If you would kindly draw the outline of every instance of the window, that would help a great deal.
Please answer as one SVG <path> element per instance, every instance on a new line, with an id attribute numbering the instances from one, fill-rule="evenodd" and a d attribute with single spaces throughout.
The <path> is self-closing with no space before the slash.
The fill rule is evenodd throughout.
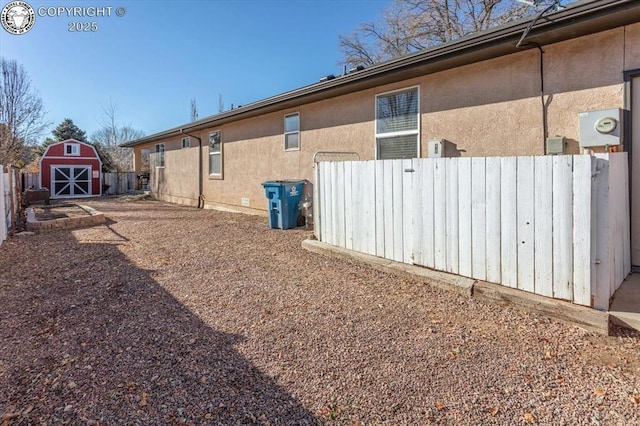
<path id="1" fill-rule="evenodd" d="M 141 167 L 140 171 L 143 172 L 149 172 L 150 170 L 150 154 L 151 150 L 149 149 L 141 149 L 140 160 L 141 164 L 140 168 Z"/>
<path id="2" fill-rule="evenodd" d="M 300 150 L 299 120 L 299 113 L 294 113 L 292 114 L 285 115 L 284 121 L 285 129 L 285 151 L 294 150 Z"/>
<path id="3" fill-rule="evenodd" d="M 66 143 L 65 145 L 64 143 L 65 156 L 79 156 L 80 154 L 80 145 L 71 143 Z"/>
<path id="4" fill-rule="evenodd" d="M 212 176 L 220 176 L 222 173 L 222 156 L 221 131 L 214 131 L 209 134 L 209 174 Z"/>
<path id="5" fill-rule="evenodd" d="M 163 144 L 156 144 L 155 147 L 155 166 L 158 167 L 164 167 L 165 165 L 165 145 Z"/>
<path id="6" fill-rule="evenodd" d="M 376 153 L 377 159 L 402 159 L 419 157 L 419 126 L 418 87 L 379 95 L 376 98 Z"/>
<path id="7" fill-rule="evenodd" d="M 190 146 L 190 138 L 188 137 L 184 137 L 186 138 L 182 138 L 182 148 L 189 148 Z"/>

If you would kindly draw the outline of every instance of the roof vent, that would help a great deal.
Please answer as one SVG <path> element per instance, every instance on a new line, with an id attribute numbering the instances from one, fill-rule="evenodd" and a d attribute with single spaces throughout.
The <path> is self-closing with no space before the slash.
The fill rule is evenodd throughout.
<path id="1" fill-rule="evenodd" d="M 351 73 L 361 71 L 365 69 L 366 68 L 362 65 L 359 65 L 353 68 L 349 69 L 348 73 L 350 74 Z"/>
<path id="2" fill-rule="evenodd" d="M 320 79 L 321 82 L 323 82 L 337 78 L 332 74 L 329 75 L 325 76 Z"/>

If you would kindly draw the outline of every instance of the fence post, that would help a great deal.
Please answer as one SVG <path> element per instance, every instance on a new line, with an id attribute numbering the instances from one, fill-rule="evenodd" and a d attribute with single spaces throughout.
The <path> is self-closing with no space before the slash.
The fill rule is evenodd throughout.
<path id="1" fill-rule="evenodd" d="M 0 228 L 0 246 L 6 238 L 7 232 L 6 209 L 5 184 L 5 179 L 3 165 L 0 165 L 0 221 L 1 219 Z"/>
<path id="2" fill-rule="evenodd" d="M 609 178 L 608 161 L 604 160 L 606 159 L 595 157 L 596 169 L 594 179 L 594 185 L 595 223 L 595 235 L 596 242 L 594 264 L 596 280 L 595 279 L 593 295 L 594 297 L 593 304 L 593 308 L 606 311 L 609 307 L 610 280 L 609 271 L 610 267 L 609 260 L 610 253 L 609 240 Z"/>
<path id="3" fill-rule="evenodd" d="M 16 221 L 16 209 L 15 211 L 16 204 L 14 199 L 15 193 L 14 173 L 13 168 L 9 165 L 8 172 L 9 185 L 10 201 L 10 206 L 11 228 L 11 235 L 15 235 Z"/>
<path id="4" fill-rule="evenodd" d="M 320 173 L 319 169 L 320 164 L 314 161 L 313 168 L 314 166 L 313 202 L 312 200 L 313 215 L 314 233 L 317 240 L 321 241 L 321 223 L 322 223 L 320 215 L 321 208 L 320 189 Z"/>
<path id="5" fill-rule="evenodd" d="M 594 170 L 595 159 L 589 155 L 575 155 L 573 163 L 573 233 L 574 237 L 573 246 L 573 302 L 585 306 L 592 306 L 592 301 L 594 278 L 592 274 L 594 267 L 593 236 L 595 232 L 594 203 L 594 184 L 592 178 Z"/>

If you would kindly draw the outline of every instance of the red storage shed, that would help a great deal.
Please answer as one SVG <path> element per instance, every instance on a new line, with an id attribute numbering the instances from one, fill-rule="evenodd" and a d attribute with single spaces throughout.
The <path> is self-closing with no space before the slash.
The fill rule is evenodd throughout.
<path id="1" fill-rule="evenodd" d="M 55 143 L 48 146 L 39 163 L 40 171 L 40 187 L 50 188 L 50 198 L 71 198 L 101 195 L 102 191 L 102 176 L 101 171 L 102 163 L 95 148 L 91 145 L 74 139 Z"/>

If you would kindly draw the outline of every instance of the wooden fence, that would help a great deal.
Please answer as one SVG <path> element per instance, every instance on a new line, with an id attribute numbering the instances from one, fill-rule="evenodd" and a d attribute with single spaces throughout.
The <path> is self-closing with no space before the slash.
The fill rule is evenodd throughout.
<path id="1" fill-rule="evenodd" d="M 608 309 L 610 297 L 630 271 L 630 239 L 627 153 L 596 155 L 521 157 L 477 157 L 347 162 L 321 162 L 316 165 L 315 225 L 318 239 L 329 244 L 397 261 L 413 264 L 511 287 L 600 309 Z"/>
<path id="2" fill-rule="evenodd" d="M 134 172 L 124 172 L 122 173 L 103 173 L 103 183 L 106 188 L 104 195 L 126 194 L 136 189 L 136 176 Z"/>
<path id="3" fill-rule="evenodd" d="M 39 178 L 39 173 L 23 173 L 25 172 L 21 173 L 22 188 L 26 189 L 33 188 L 38 188 L 40 187 Z"/>

